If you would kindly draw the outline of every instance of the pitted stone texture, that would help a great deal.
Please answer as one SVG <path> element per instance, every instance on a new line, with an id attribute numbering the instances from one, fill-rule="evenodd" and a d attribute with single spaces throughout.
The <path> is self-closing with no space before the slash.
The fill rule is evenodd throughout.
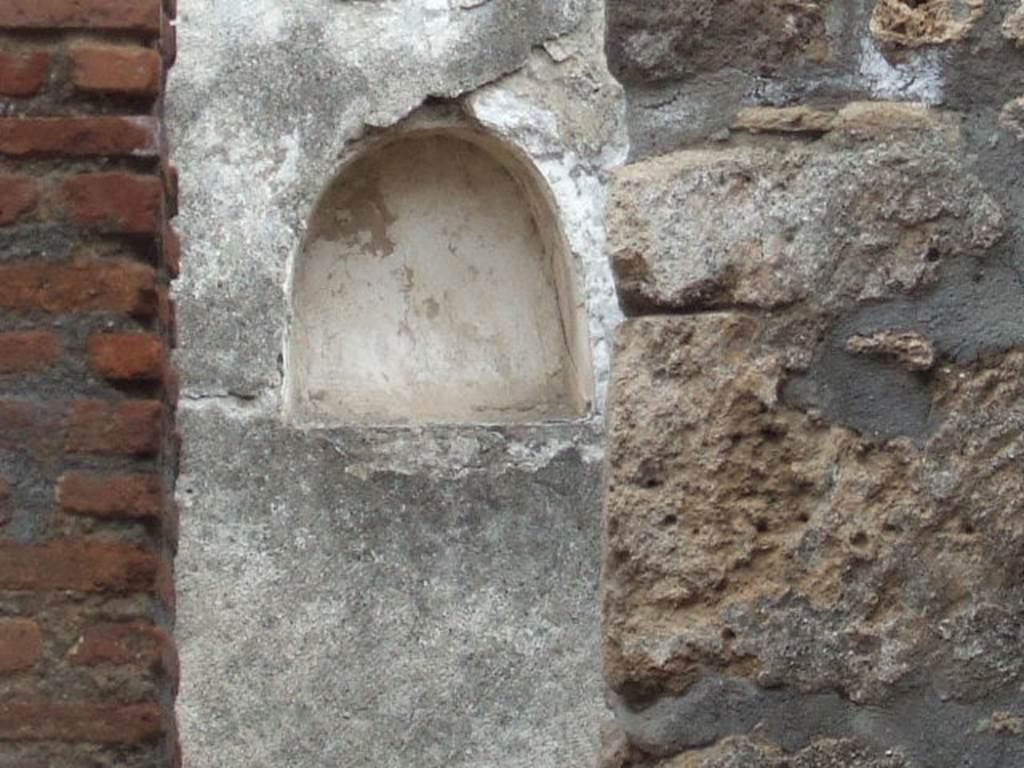
<path id="1" fill-rule="evenodd" d="M 979 723 L 978 728 L 979 731 L 1011 736 L 1024 736 L 1024 716 L 1013 712 L 1005 711 L 997 711 L 992 713 L 991 717 Z"/>
<path id="2" fill-rule="evenodd" d="M 671 0 L 611 0 L 608 4 L 608 44 L 609 66 L 620 80 L 627 83 L 669 80 L 730 68 L 760 74 L 770 74 L 788 64 L 809 60 L 823 61 L 830 56 L 824 16 L 828 3 L 815 0 L 793 3 L 776 0 L 693 0 L 686 2 Z"/>
<path id="3" fill-rule="evenodd" d="M 960 143 L 956 118 L 913 105 L 853 104 L 836 114 L 830 131 L 819 142 L 686 151 L 628 166 L 616 172 L 609 213 L 610 249 L 622 304 L 628 313 L 743 307 L 776 308 L 808 300 L 830 311 L 860 301 L 884 299 L 918 290 L 932 282 L 938 261 L 981 251 L 996 242 L 1002 231 L 1001 211 L 959 159 Z"/>
<path id="4" fill-rule="evenodd" d="M 738 130 L 745 130 L 755 133 L 767 132 L 782 133 L 824 133 L 833 129 L 837 115 L 833 112 L 803 106 L 779 108 L 773 107 L 751 107 L 740 110 L 733 127 Z"/>
<path id="5" fill-rule="evenodd" d="M 620 333 L 613 381 L 605 584 L 606 675 L 612 688 L 628 701 L 684 692 L 709 674 L 747 678 L 764 687 L 837 692 L 856 703 L 883 702 L 918 672 L 942 699 L 969 700 L 1015 684 L 1024 668 L 1018 649 L 1024 640 L 1024 590 L 1017 575 L 1024 552 L 1024 480 L 1019 457 L 1024 454 L 1024 353 L 1008 352 L 970 366 L 937 368 L 931 376 L 935 429 L 923 447 L 901 438 L 879 444 L 780 403 L 778 394 L 800 338 L 793 320 L 766 320 L 738 313 L 629 320 Z"/>
<path id="6" fill-rule="evenodd" d="M 1012 100 L 1005 104 L 1002 109 L 999 116 L 999 125 L 1017 139 L 1024 141 L 1024 96 Z"/>
<path id="7" fill-rule="evenodd" d="M 875 38 L 884 43 L 904 47 L 916 47 L 949 43 L 964 39 L 984 13 L 984 0 L 926 0 L 920 3 L 909 0 L 879 0 L 872 13 L 870 21 L 870 29 Z"/>
<path id="8" fill-rule="evenodd" d="M 948 768 L 952 766 L 1016 766 L 1024 764 L 1024 740 L 1017 731 L 1022 695 L 1011 686 L 989 699 L 967 703 L 948 703 L 927 686 L 903 686 L 880 707 L 863 707 L 835 692 L 811 693 L 781 687 L 768 689 L 743 679 L 705 676 L 684 695 L 663 697 L 634 705 L 611 695 L 619 729 L 605 740 L 602 768 L 636 768 L 657 763 L 657 759 L 679 756 L 684 766 L 719 753 L 718 748 L 741 742 L 737 737 L 752 736 L 761 743 L 775 745 L 791 759 L 817 754 L 813 748 L 835 740 L 848 740 L 872 753 L 905 757 L 906 764 L 926 768 Z"/>
<path id="9" fill-rule="evenodd" d="M 921 104 L 880 101 L 876 102 L 851 102 L 839 110 L 818 109 L 805 106 L 785 107 L 749 107 L 738 111 L 733 129 L 756 133 L 822 133 L 835 132 L 834 141 L 865 140 L 885 140 L 901 136 L 905 138 L 911 132 L 945 131 L 949 142 L 955 141 L 956 122 L 951 115 L 936 112 Z"/>
<path id="10" fill-rule="evenodd" d="M 848 339 L 846 345 L 847 350 L 854 353 L 885 359 L 892 359 L 907 369 L 914 371 L 928 370 L 935 364 L 936 350 L 930 341 L 914 331 L 897 332 L 893 331 L 883 331 L 868 335 L 857 334 Z"/>
<path id="11" fill-rule="evenodd" d="M 1012 41 L 1019 47 L 1024 47 L 1024 1 L 1017 8 L 1007 15 L 1002 24 L 1001 29 L 1003 36 Z"/>

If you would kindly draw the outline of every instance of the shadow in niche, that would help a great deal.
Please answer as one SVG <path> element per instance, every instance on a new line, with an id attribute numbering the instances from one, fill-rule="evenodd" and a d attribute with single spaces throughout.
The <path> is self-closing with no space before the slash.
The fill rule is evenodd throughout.
<path id="1" fill-rule="evenodd" d="M 347 424 L 514 423 L 572 419 L 587 413 L 591 396 L 588 349 L 579 312 L 571 261 L 542 182 L 532 168 L 493 138 L 461 125 L 407 131 L 374 143 L 345 166 L 318 202 L 303 249 L 294 266 L 293 320 L 287 349 L 289 420 L 308 427 Z"/>

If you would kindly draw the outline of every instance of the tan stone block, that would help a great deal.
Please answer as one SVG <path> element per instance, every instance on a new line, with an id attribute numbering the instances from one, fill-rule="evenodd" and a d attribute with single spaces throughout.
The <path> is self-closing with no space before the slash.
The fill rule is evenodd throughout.
<path id="1" fill-rule="evenodd" d="M 903 437 L 879 443 L 789 406 L 778 397 L 794 355 L 796 321 L 737 313 L 701 314 L 628 320 L 618 336 L 611 399 L 605 583 L 605 666 L 610 686 L 629 701 L 685 692 L 706 677 L 745 678 L 762 687 L 835 692 L 859 705 L 882 700 L 909 677 L 925 675 L 938 696 L 961 701 L 990 694 L 1024 671 L 1015 638 L 1024 620 L 1024 592 L 1019 577 L 1024 541 L 1024 352 L 1007 352 L 967 366 L 938 366 L 932 373 L 932 430 L 919 444 Z"/>
<path id="2" fill-rule="evenodd" d="M 984 0 L 926 0 L 920 3 L 908 3 L 901 0 L 879 0 L 874 9 L 870 21 L 870 29 L 875 38 L 885 43 L 910 48 L 955 42 L 964 39 L 984 13 Z"/>
<path id="3" fill-rule="evenodd" d="M 1001 26 L 1001 30 L 1004 37 L 1012 41 L 1019 47 L 1024 47 L 1024 1 L 1021 5 L 1007 15 L 1004 20 Z"/>
<path id="4" fill-rule="evenodd" d="M 962 162 L 957 118 L 914 105 L 857 102 L 834 114 L 799 111 L 745 113 L 742 124 L 787 130 L 799 123 L 832 128 L 817 142 L 683 151 L 630 165 L 617 171 L 611 187 L 609 214 L 609 248 L 623 306 L 631 313 L 752 307 L 777 308 L 803 302 L 830 310 L 916 291 L 932 283 L 940 260 L 982 252 L 1002 236 L 1003 217 L 998 206 Z"/>

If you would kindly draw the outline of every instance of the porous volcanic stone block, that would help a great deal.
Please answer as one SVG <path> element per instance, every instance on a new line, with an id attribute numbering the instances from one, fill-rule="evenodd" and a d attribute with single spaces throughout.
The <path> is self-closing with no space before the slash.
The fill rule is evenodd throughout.
<path id="1" fill-rule="evenodd" d="M 871 14 L 870 29 L 875 38 L 886 44 L 910 48 L 950 43 L 963 40 L 984 13 L 985 7 L 984 0 L 925 0 L 921 2 L 905 2 L 901 0 L 879 0 Z"/>
<path id="2" fill-rule="evenodd" d="M 618 713 L 627 731 L 650 751 L 698 747 L 765 721 L 767 729 L 787 730 L 787 716 L 811 734 L 817 729 L 840 735 L 856 732 L 866 704 L 892 705 L 873 727 L 877 745 L 915 744 L 921 732 L 900 719 L 916 705 L 938 724 L 928 738 L 955 756 L 963 748 L 950 733 L 982 716 L 963 707 L 984 697 L 1015 696 L 1024 666 L 1024 587 L 1019 576 L 1024 544 L 1024 353 L 1012 350 L 965 365 L 942 364 L 931 371 L 932 432 L 919 444 L 903 437 L 880 443 L 787 405 L 778 398 L 799 339 L 798 320 L 731 312 L 632 319 L 624 325 L 617 340 L 610 426 L 609 488 L 606 507 L 605 644 L 607 680 L 622 703 Z M 700 725 L 709 706 L 722 709 Z"/>
<path id="3" fill-rule="evenodd" d="M 962 163 L 958 118 L 913 105 L 853 103 L 829 119 L 818 111 L 806 130 L 824 134 L 818 141 L 732 146 L 717 150 L 688 150 L 630 165 L 618 171 L 612 188 L 609 215 L 610 250 L 622 304 L 628 313 L 745 307 L 777 308 L 805 301 L 830 310 L 862 301 L 884 299 L 919 290 L 932 282 L 940 261 L 982 251 L 998 240 L 1004 223 L 998 206 Z M 773 131 L 794 128 L 786 110 L 776 119 L 765 110 L 742 115 L 743 129 Z"/>
<path id="4" fill-rule="evenodd" d="M 1024 4 L 1023 2 L 1005 17 L 1001 26 L 1002 33 L 1005 38 L 1012 41 L 1019 47 L 1024 47 Z"/>
<path id="5" fill-rule="evenodd" d="M 769 0 L 609 0 L 607 7 L 608 24 L 607 43 L 610 69 L 620 80 L 627 83 L 676 79 L 727 68 L 769 75 L 785 64 L 807 59 L 824 61 L 830 55 L 824 16 L 828 3 L 815 0 L 799 3 Z"/>

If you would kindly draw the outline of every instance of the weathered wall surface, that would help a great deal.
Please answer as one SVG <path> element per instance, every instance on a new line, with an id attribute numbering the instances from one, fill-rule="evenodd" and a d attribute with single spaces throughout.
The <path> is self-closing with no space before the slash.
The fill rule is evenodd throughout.
<path id="1" fill-rule="evenodd" d="M 177 541 L 177 518 L 173 498 L 178 454 L 175 415 L 178 386 L 168 358 L 176 335 L 168 285 L 178 272 L 178 239 L 168 220 L 175 215 L 175 172 L 169 164 L 162 119 L 165 69 L 174 62 L 174 3 L 161 0 L 6 0 L 0 4 L 0 766 L 7 768 L 180 768 L 173 708 L 179 670 L 171 633 L 174 623 L 173 559 Z"/>
<path id="2" fill-rule="evenodd" d="M 182 737 L 195 765 L 592 765 L 602 710 L 595 592 L 608 330 L 617 322 L 609 266 L 628 320 L 617 337 L 610 415 L 604 550 L 604 671 L 614 717 L 601 757 L 606 766 L 868 768 L 1016 767 L 1024 763 L 1022 681 L 1021 377 L 1024 306 L 1021 278 L 1023 11 L 1002 0 L 876 0 L 651 2 L 608 0 L 606 31 L 600 4 L 563 2 L 185 2 L 181 4 L 183 61 L 172 90 L 170 121 L 186 175 L 184 214 L 191 270 L 180 288 L 186 461 L 179 497 L 186 516 L 181 555 Z M 290 426 L 285 407 L 295 268 L 316 203 L 339 169 L 370 142 L 426 122 L 485 132 L 528 161 L 543 180 L 566 240 L 597 381 L 592 416 L 576 423 L 381 428 L 324 423 L 315 429 Z"/>
<path id="3" fill-rule="evenodd" d="M 181 66 L 172 83 L 168 119 L 183 168 L 182 213 L 189 267 L 178 291 L 183 381 L 181 419 L 186 455 L 178 494 L 184 519 L 179 570 L 179 638 L 184 672 L 179 713 L 185 756 L 195 768 L 246 766 L 557 766 L 594 764 L 603 702 L 599 648 L 600 428 L 597 420 L 608 367 L 607 331 L 620 317 L 604 252 L 603 211 L 607 170 L 626 158 L 622 90 L 603 64 L 602 7 L 594 2 L 388 2 L 181 0 Z M 370 141 L 425 117 L 484 132 L 535 166 L 565 236 L 597 382 L 595 406 L 578 422 L 374 429 L 338 425 L 309 430 L 285 424 L 283 380 L 291 314 L 290 281 L 315 204 L 341 167 Z M 508 286 L 492 285 L 494 302 Z"/>
<path id="4" fill-rule="evenodd" d="M 616 173 L 609 210 L 609 250 L 627 320 L 617 338 L 610 405 L 605 567 L 605 667 L 617 724 L 603 755 L 608 766 L 825 766 L 1006 767 L 1024 764 L 1021 642 L 1024 625 L 1021 366 L 1024 352 L 1021 219 L 1022 157 L 1015 102 L 1024 89 L 1024 62 L 1015 38 L 1020 12 L 1006 3 L 697 3 L 684 5 L 609 1 L 610 64 L 627 87 L 633 162 Z"/>

